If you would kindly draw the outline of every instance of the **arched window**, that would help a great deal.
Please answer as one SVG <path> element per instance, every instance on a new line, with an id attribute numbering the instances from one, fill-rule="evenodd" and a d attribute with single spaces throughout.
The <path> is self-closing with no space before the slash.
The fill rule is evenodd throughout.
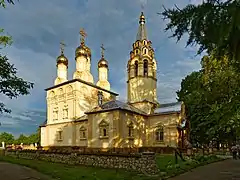
<path id="1" fill-rule="evenodd" d="M 145 47 L 143 53 L 146 54 L 147 54 L 147 49 Z"/>
<path id="2" fill-rule="evenodd" d="M 60 88 L 58 92 L 60 96 L 61 95 L 64 93 L 64 92 L 62 88 Z"/>
<path id="3" fill-rule="evenodd" d="M 52 90 L 49 94 L 49 97 L 54 97 L 55 96 L 55 92 L 53 91 Z"/>
<path id="4" fill-rule="evenodd" d="M 156 141 L 164 141 L 164 130 L 162 125 L 160 126 L 158 126 L 155 132 L 155 137 Z"/>
<path id="5" fill-rule="evenodd" d="M 147 76 L 148 74 L 148 61 L 146 60 L 144 60 L 144 76 Z"/>
<path id="6" fill-rule="evenodd" d="M 136 77 L 138 74 L 138 61 L 135 61 L 135 68 L 134 66 L 135 73 L 134 73 Z"/>
<path id="7" fill-rule="evenodd" d="M 105 127 L 103 130 L 103 136 L 106 137 L 107 135 L 107 129 Z"/>

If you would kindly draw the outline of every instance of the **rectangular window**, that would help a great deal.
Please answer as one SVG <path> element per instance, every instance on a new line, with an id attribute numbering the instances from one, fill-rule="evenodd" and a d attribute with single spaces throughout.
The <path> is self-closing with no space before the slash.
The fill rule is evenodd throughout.
<path id="1" fill-rule="evenodd" d="M 155 133 L 156 141 L 163 141 L 164 139 L 164 133 L 162 129 L 157 129 Z"/>
<path id="2" fill-rule="evenodd" d="M 86 139 L 86 130 L 80 130 L 80 139 Z"/>
<path id="3" fill-rule="evenodd" d="M 129 126 L 128 129 L 128 135 L 129 137 L 133 137 L 134 135 L 134 131 L 133 133 L 134 130 L 132 126 Z"/>

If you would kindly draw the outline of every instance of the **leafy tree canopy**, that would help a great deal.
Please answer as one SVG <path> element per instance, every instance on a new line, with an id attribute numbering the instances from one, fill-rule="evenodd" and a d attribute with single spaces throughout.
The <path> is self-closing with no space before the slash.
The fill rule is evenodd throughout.
<path id="1" fill-rule="evenodd" d="M 4 132 L 0 134 L 0 145 L 3 141 L 4 142 L 7 144 L 13 144 L 14 140 L 14 136 L 13 135 L 9 133 Z"/>
<path id="2" fill-rule="evenodd" d="M 28 136 L 24 135 L 25 134 L 20 134 L 18 138 L 13 138 L 15 137 L 11 134 L 6 132 L 0 133 L 0 146 L 1 148 L 1 143 L 4 142 L 5 142 L 5 144 L 9 145 L 13 144 L 17 144 L 20 145 L 21 143 L 30 145 L 28 144 L 40 143 L 40 128 L 38 128 L 37 132 L 34 133 Z"/>
<path id="3" fill-rule="evenodd" d="M 220 141 L 234 141 L 237 135 L 239 137 L 240 123 L 240 112 L 238 107 L 240 106 L 240 81 L 239 76 L 236 76 L 237 72 L 233 70 L 232 66 L 229 65 L 226 56 L 216 60 L 213 55 L 208 56 L 204 56 L 201 61 L 202 67 L 200 71 L 192 73 L 184 78 L 181 83 L 181 89 L 177 93 L 179 100 L 185 102 L 187 116 L 191 123 L 191 137 L 194 142 L 206 143 L 213 139 L 216 139 Z"/>
<path id="4" fill-rule="evenodd" d="M 185 7 L 181 9 L 176 6 L 172 9 L 168 9 L 164 8 L 164 12 L 161 13 L 165 19 L 170 20 L 165 29 L 166 31 L 173 30 L 173 33 L 171 37 L 176 37 L 178 42 L 182 38 L 184 34 L 189 34 L 188 40 L 186 46 L 199 44 L 201 46 L 198 50 L 198 54 L 199 54 L 206 50 L 210 55 L 215 49 L 216 53 L 214 55 L 217 60 L 219 56 L 226 55 L 231 62 L 235 64 L 238 69 L 240 69 L 240 35 L 240 0 L 205 0 L 202 4 L 196 5 L 190 4 Z"/>

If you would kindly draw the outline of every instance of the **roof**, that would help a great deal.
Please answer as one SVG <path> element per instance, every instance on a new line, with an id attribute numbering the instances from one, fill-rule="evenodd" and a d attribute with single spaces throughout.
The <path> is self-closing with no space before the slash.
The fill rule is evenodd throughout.
<path id="1" fill-rule="evenodd" d="M 47 124 L 47 119 L 39 126 L 40 127 L 45 127 Z"/>
<path id="2" fill-rule="evenodd" d="M 118 96 L 118 94 L 114 92 L 110 91 L 95 85 L 91 83 L 85 81 L 81 79 L 73 79 L 68 81 L 67 81 L 57 85 L 50 87 L 46 89 L 45 90 L 47 91 L 61 86 L 64 85 L 74 82 L 75 82 L 77 81 L 82 83 L 93 87 L 98 89 L 109 93 L 113 95 Z"/>
<path id="3" fill-rule="evenodd" d="M 175 102 L 173 103 L 161 104 L 160 107 L 154 110 L 154 114 L 164 114 L 177 112 L 181 112 L 181 106 L 182 102 Z"/>
<path id="4" fill-rule="evenodd" d="M 80 117 L 75 119 L 74 121 L 81 121 L 89 119 L 88 118 L 86 114 L 84 114 L 84 115 Z"/>
<path id="5" fill-rule="evenodd" d="M 98 106 L 87 112 L 85 113 L 88 114 L 100 112 L 103 112 L 113 110 L 117 110 L 117 109 L 129 111 L 139 114 L 143 115 L 147 115 L 146 113 L 136 108 L 135 107 L 123 102 L 117 100 L 114 100 L 107 102 L 103 104 L 100 106 Z"/>

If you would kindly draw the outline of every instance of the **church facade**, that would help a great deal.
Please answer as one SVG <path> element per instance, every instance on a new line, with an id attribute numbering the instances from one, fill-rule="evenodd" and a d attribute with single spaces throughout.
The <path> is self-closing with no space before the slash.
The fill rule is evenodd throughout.
<path id="1" fill-rule="evenodd" d="M 73 79 L 69 80 L 67 76 L 68 64 L 68 60 L 61 47 L 61 54 L 57 59 L 57 77 L 52 87 L 46 89 L 47 95 L 47 119 L 41 127 L 41 147 L 62 146 L 75 146 L 93 148 L 101 148 L 105 149 L 112 148 L 141 147 L 178 147 L 184 140 L 187 137 L 188 131 L 178 128 L 186 122 L 184 104 L 181 102 L 165 104 L 159 104 L 157 100 L 157 63 L 151 41 L 148 40 L 146 31 L 144 14 L 141 13 L 139 21 L 139 27 L 136 40 L 133 44 L 127 66 L 128 77 L 127 80 L 127 103 L 117 100 L 118 94 L 111 91 L 111 87 L 108 78 L 108 71 L 109 65 L 104 56 L 104 49 L 102 46 L 102 56 L 98 63 L 98 80 L 95 84 L 91 71 L 91 49 L 85 44 L 85 32 L 81 29 L 81 43 L 75 52 L 76 69 L 73 75 Z"/>

